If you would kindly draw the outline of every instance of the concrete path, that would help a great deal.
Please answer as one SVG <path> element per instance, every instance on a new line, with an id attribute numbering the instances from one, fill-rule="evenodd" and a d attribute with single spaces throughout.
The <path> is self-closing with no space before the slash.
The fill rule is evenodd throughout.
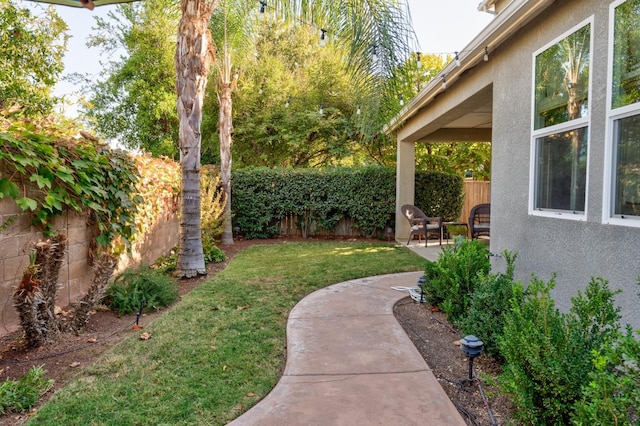
<path id="1" fill-rule="evenodd" d="M 464 421 L 437 381 L 422 357 L 393 315 L 393 305 L 409 293 L 390 289 L 395 286 L 414 287 L 421 272 L 372 277 L 340 283 L 314 292 L 298 303 L 290 313 L 287 328 L 287 360 L 284 373 L 277 385 L 264 399 L 230 424 L 235 426 L 252 425 L 356 426 L 363 425 L 419 425 L 440 426 L 465 425 Z"/>

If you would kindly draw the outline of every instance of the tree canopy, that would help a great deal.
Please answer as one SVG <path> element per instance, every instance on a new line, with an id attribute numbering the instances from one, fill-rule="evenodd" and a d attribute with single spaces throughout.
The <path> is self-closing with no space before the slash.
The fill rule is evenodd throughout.
<path id="1" fill-rule="evenodd" d="M 0 0 L 0 110 L 8 108 L 23 109 L 23 115 L 47 114 L 52 112 L 54 106 L 59 100 L 52 95 L 52 88 L 57 83 L 64 68 L 63 59 L 66 48 L 68 35 L 66 35 L 67 26 L 51 6 L 36 17 L 30 10 L 17 6 L 12 0 Z"/>

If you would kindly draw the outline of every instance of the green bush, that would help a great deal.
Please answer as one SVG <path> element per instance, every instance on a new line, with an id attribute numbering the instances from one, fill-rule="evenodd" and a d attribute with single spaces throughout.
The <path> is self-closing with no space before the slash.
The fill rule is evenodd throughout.
<path id="1" fill-rule="evenodd" d="M 511 304 L 514 299 L 520 304 L 522 300 L 522 284 L 513 282 L 514 266 L 518 254 L 504 251 L 503 256 L 507 263 L 507 269 L 505 273 L 482 276 L 470 299 L 467 311 L 459 323 L 464 333 L 477 336 L 484 344 L 484 352 L 500 361 L 501 358 L 498 348 L 498 339 L 502 335 L 506 313 L 511 309 Z"/>
<path id="2" fill-rule="evenodd" d="M 361 236 L 384 237 L 384 229 L 392 224 L 395 217 L 395 189 L 396 181 L 394 169 L 381 167 L 362 168 L 308 169 L 278 169 L 254 168 L 234 171 L 232 179 L 232 200 L 233 224 L 247 238 L 268 238 L 278 235 L 280 221 L 288 215 L 297 215 L 299 228 L 304 236 L 311 235 L 319 228 L 332 232 L 343 217 L 352 219 Z M 416 181 L 431 182 L 429 186 L 421 185 L 416 190 L 416 199 L 429 200 L 427 211 L 433 215 L 457 218 L 462 207 L 462 179 L 457 176 L 438 173 L 421 173 L 416 174 Z"/>
<path id="3" fill-rule="evenodd" d="M 489 252 L 485 244 L 476 240 L 469 240 L 458 237 L 454 246 L 444 248 L 437 261 L 427 263 L 425 271 L 425 282 L 422 286 L 428 302 L 433 305 L 438 307 L 448 315 L 448 320 L 454 324 L 458 323 L 466 313 L 472 294 L 483 278 L 490 271 Z"/>
<path id="4" fill-rule="evenodd" d="M 527 292 L 512 299 L 511 308 L 506 314 L 503 334 L 498 343 L 500 353 L 504 358 L 503 373 L 498 379 L 501 390 L 509 395 L 516 408 L 514 414 L 515 419 L 528 424 L 569 424 L 574 412 L 574 405 L 581 399 L 582 385 L 594 369 L 590 354 L 595 350 L 599 352 L 615 341 L 618 331 L 619 309 L 614 307 L 613 298 L 616 292 L 609 290 L 607 282 L 600 278 L 591 279 L 584 296 L 580 292 L 572 301 L 572 307 L 569 313 L 561 313 L 555 307 L 551 292 L 555 285 L 555 278 L 551 279 L 548 283 L 533 277 L 527 288 Z"/>
<path id="5" fill-rule="evenodd" d="M 118 275 L 114 280 L 105 293 L 105 302 L 110 309 L 116 312 L 119 316 L 130 313 L 137 312 L 143 305 L 147 311 L 153 309 L 159 309 L 168 305 L 178 299 L 178 288 L 173 279 L 165 275 L 160 271 L 146 267 L 142 267 L 136 270 L 127 270 Z"/>
<path id="6" fill-rule="evenodd" d="M 204 258 L 206 263 L 216 263 L 223 262 L 226 258 L 225 254 L 221 249 L 216 246 L 209 246 L 203 245 L 204 254 Z"/>
<path id="7" fill-rule="evenodd" d="M 615 425 L 627 425 L 638 424 L 640 419 L 640 343 L 628 326 L 626 334 L 620 333 L 614 344 L 610 345 L 599 351 L 593 350 L 593 369 L 589 375 L 587 383 L 582 385 L 582 398 L 576 405 L 574 423 L 578 425 L 602 426 Z"/>
<path id="8" fill-rule="evenodd" d="M 5 380 L 0 386 L 0 414 L 7 412 L 21 412 L 26 411 L 32 408 L 43 394 L 47 392 L 53 385 L 53 380 L 44 377 L 45 372 L 42 365 L 38 367 L 33 367 L 24 375 L 18 380 Z"/>
<path id="9" fill-rule="evenodd" d="M 415 176 L 415 205 L 419 208 L 428 216 L 442 217 L 446 221 L 457 221 L 462 211 L 462 207 L 464 200 L 464 182 L 462 178 L 456 175 L 450 175 L 445 173 L 433 172 L 417 172 Z"/>

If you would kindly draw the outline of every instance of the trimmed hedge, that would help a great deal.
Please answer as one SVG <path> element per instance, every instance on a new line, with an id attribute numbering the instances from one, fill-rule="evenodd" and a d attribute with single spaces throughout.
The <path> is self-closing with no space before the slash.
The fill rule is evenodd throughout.
<path id="1" fill-rule="evenodd" d="M 362 235 L 371 236 L 382 233 L 386 226 L 392 226 L 395 218 L 395 196 L 396 176 L 394 168 L 367 167 L 363 168 L 307 169 L 283 169 L 253 168 L 234 171 L 232 178 L 232 201 L 233 223 L 246 238 L 267 238 L 279 235 L 279 222 L 288 215 L 297 215 L 304 235 L 315 226 L 328 230 L 334 230 L 340 219 L 347 217 L 352 219 Z M 443 216 L 447 219 L 459 217 L 462 206 L 462 179 L 457 176 L 438 173 L 419 172 L 416 176 L 416 200 L 422 200 L 429 214 Z"/>

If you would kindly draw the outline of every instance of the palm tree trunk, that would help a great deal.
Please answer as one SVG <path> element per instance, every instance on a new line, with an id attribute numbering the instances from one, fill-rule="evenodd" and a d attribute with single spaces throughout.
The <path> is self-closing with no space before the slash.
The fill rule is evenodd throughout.
<path id="1" fill-rule="evenodd" d="M 179 22 L 175 61 L 177 80 L 177 109 L 179 120 L 179 134 L 181 177 L 181 203 L 180 246 L 176 276 L 189 278 L 206 273 L 201 235 L 200 160 L 202 108 L 205 89 L 211 61 L 214 57 L 208 25 L 213 8 L 217 5 L 217 0 L 210 2 L 202 0 L 181 0 L 181 17 Z"/>
<path id="2" fill-rule="evenodd" d="M 231 215 L 231 180 L 232 158 L 231 152 L 233 124 L 232 123 L 232 93 L 236 82 L 236 78 L 231 78 L 231 61 L 230 54 L 225 46 L 222 68 L 220 69 L 219 84 L 219 129 L 221 170 L 221 179 L 226 197 L 225 209 L 224 211 L 225 225 L 221 240 L 222 244 L 234 244 Z"/>

